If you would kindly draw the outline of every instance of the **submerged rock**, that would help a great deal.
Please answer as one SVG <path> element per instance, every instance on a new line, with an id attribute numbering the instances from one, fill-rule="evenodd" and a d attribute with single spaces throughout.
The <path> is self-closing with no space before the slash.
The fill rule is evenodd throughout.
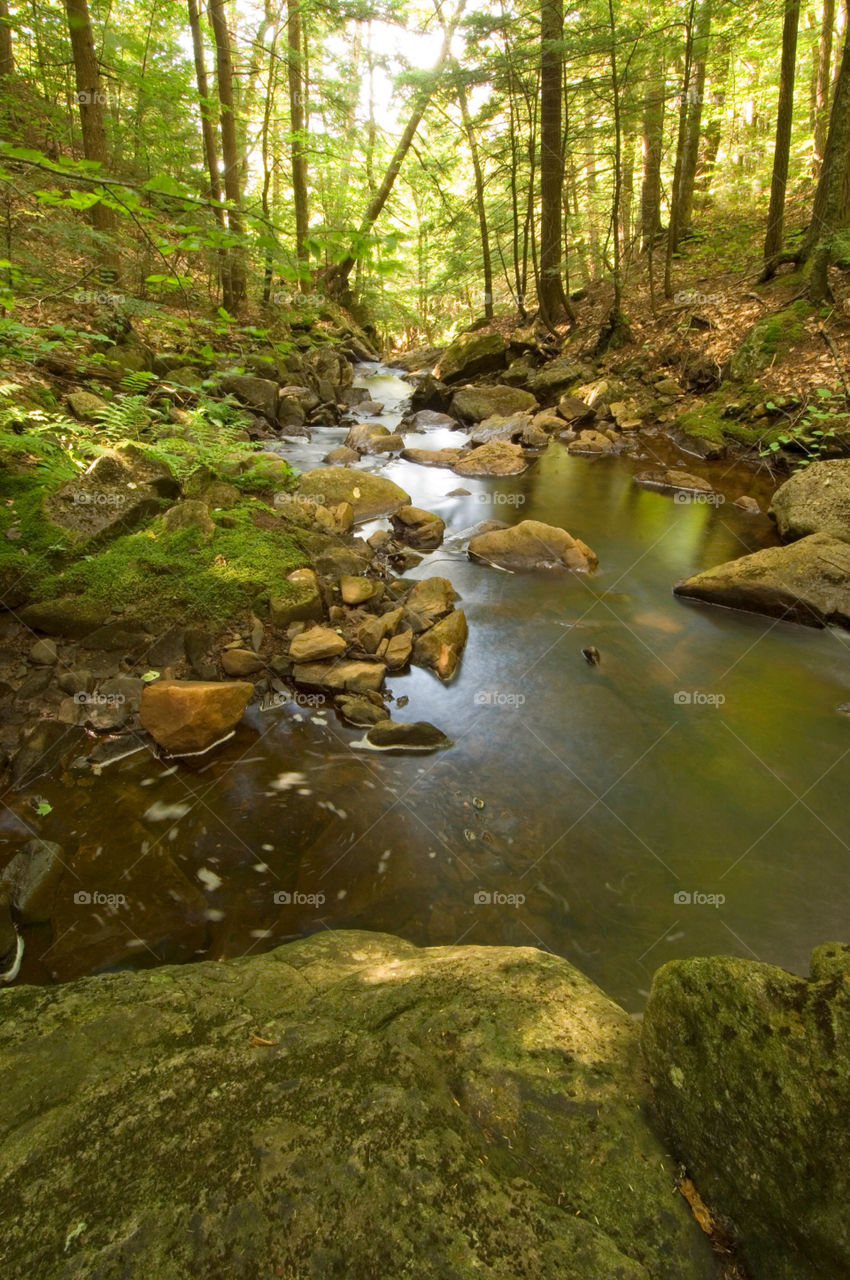
<path id="1" fill-rule="evenodd" d="M 768 548 L 728 562 L 684 580 L 673 588 L 677 596 L 757 613 L 818 627 L 831 623 L 850 628 L 850 543 L 822 533 L 810 535 L 789 546 Z"/>
<path id="2" fill-rule="evenodd" d="M 139 713 L 143 728 L 169 753 L 179 755 L 203 752 L 228 735 L 239 721 L 254 691 L 252 683 L 242 681 L 212 682 L 161 680 L 146 686 L 141 696 Z"/>
<path id="3" fill-rule="evenodd" d="M 784 541 L 791 541 L 815 533 L 824 533 L 836 538 L 850 540 L 850 459 L 818 461 L 792 476 L 775 491 L 768 513 L 775 519 L 779 533 Z"/>
<path id="4" fill-rule="evenodd" d="M 566 961 L 531 948 L 458 946 L 420 949 L 386 934 L 324 931 L 261 956 L 91 978 L 66 986 L 4 990 L 0 1122 L 9 1136 L 0 1150 L 0 1172 L 6 1203 L 4 1250 L 7 1273 L 68 1280 L 121 1275 L 126 1280 L 220 1280 L 231 1258 L 244 1278 L 279 1273 L 305 1280 L 357 1277 L 462 1280 L 470 1276 L 557 1280 L 715 1280 L 722 1272 L 683 1199 L 673 1191 L 676 1167 L 651 1127 L 635 1022 Z"/>
<path id="5" fill-rule="evenodd" d="M 393 722 L 389 718 L 375 724 L 366 735 L 368 741 L 371 745 L 384 750 L 431 751 L 449 748 L 453 745 L 443 732 L 428 722 Z"/>
<path id="6" fill-rule="evenodd" d="M 850 1274 L 850 1228 L 846 1208 L 850 1192 L 850 1164 L 845 1153 L 850 1123 L 850 947 L 835 942 L 815 949 L 808 981 L 769 964 L 731 957 L 695 958 L 667 963 L 655 974 L 643 1026 L 643 1047 L 662 1121 L 704 1200 L 733 1228 L 753 1280 L 828 1280 Z"/>
<path id="7" fill-rule="evenodd" d="M 469 542 L 469 554 L 474 558 L 495 566 L 514 571 L 521 571 L 556 568 L 586 571 L 596 568 L 598 564 L 597 556 L 587 545 L 564 530 L 538 521 L 526 520 L 516 525 L 476 535 Z"/>
<path id="8" fill-rule="evenodd" d="M 673 469 L 662 471 L 655 471 L 638 473 L 634 477 L 634 482 L 641 487 L 663 493 L 692 492 L 713 492 L 713 487 L 708 481 L 701 477 L 684 471 Z"/>
<path id="9" fill-rule="evenodd" d="M 412 448 L 405 448 L 401 455 L 404 460 L 416 463 L 420 465 L 448 468 L 453 467 L 463 454 L 463 450 L 459 448 L 447 448 L 435 450 Z"/>

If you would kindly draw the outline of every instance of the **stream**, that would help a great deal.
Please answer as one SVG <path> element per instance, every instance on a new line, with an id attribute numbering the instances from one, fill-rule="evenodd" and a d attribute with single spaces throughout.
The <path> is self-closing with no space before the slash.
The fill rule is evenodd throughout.
<path id="1" fill-rule="evenodd" d="M 446 575 L 460 594 L 471 632 L 459 672 L 448 686 L 418 667 L 387 678 L 392 694 L 410 701 L 393 719 L 432 721 L 454 741 L 453 749 L 432 755 L 379 754 L 359 748 L 364 732 L 346 725 L 314 694 L 251 709 L 234 737 L 201 763 L 170 765 L 143 750 L 93 776 L 43 781 L 41 792 L 54 809 L 38 832 L 68 849 L 82 895 L 121 895 L 124 903 L 68 905 L 62 926 L 29 938 L 20 981 L 61 981 L 102 967 L 103 940 L 123 929 L 132 966 L 245 955 L 321 929 L 354 928 L 396 933 L 417 944 L 514 944 L 546 948 L 569 959 L 630 1011 L 642 1008 L 652 971 L 669 958 L 720 952 L 752 957 L 805 973 L 813 945 L 845 934 L 850 872 L 845 822 L 850 720 L 835 709 L 848 700 L 848 636 L 677 601 L 670 588 L 691 573 L 776 541 L 771 522 L 731 505 L 740 493 L 768 494 L 749 471 L 666 455 L 713 481 L 726 503 L 682 502 L 635 486 L 632 474 L 655 463 L 622 456 L 581 457 L 555 441 L 521 477 L 471 479 L 397 459 L 365 458 L 359 465 L 380 470 L 447 523 L 446 541 L 408 576 Z M 594 575 L 513 575 L 470 562 L 458 534 L 494 517 L 509 523 L 529 518 L 564 527 L 594 548 L 601 566 Z M 360 365 L 357 382 L 386 407 L 377 420 L 394 430 L 412 387 L 386 368 Z M 313 467 L 345 438 L 347 427 L 327 427 L 275 446 L 299 471 Z M 178 896 L 157 875 L 164 851 L 203 896 L 201 918 L 183 931 Z M 462 432 L 410 433 L 410 446 L 433 448 L 462 443 Z M 151 926 L 161 909 L 177 914 L 172 944 Z M 586 664 L 580 650 L 591 644 L 602 654 L 599 667 Z M 20 838 L 7 811 L 4 830 Z"/>

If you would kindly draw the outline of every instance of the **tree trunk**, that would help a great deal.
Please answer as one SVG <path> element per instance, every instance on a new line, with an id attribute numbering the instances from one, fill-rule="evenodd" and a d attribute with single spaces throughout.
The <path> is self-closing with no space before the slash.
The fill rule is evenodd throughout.
<path id="1" fill-rule="evenodd" d="M 224 188 L 228 203 L 227 217 L 229 230 L 236 238 L 244 236 L 244 224 L 242 215 L 239 164 L 239 152 L 234 109 L 232 56 L 230 37 L 223 0 L 210 0 L 210 15 L 216 49 L 216 66 L 218 93 L 221 108 L 220 119 L 222 146 Z M 243 246 L 236 244 L 230 249 L 228 278 L 225 284 L 224 308 L 235 313 L 246 299 L 246 272 Z"/>
<path id="2" fill-rule="evenodd" d="M 10 17 L 7 0 L 0 0 L 0 78 L 14 73 L 15 68 Z"/>
<path id="3" fill-rule="evenodd" d="M 574 315 L 565 294 L 561 270 L 562 248 L 561 240 L 562 192 L 564 173 L 562 145 L 562 72 L 563 0 L 541 0 L 540 111 L 540 236 L 538 299 L 542 318 L 551 328 L 566 318 L 574 323 Z"/>
<path id="4" fill-rule="evenodd" d="M 835 0 L 823 0 L 823 7 L 821 27 L 817 56 L 817 70 L 815 88 L 813 140 L 813 173 L 817 178 L 821 168 L 827 135 L 831 60 L 832 54 L 833 28 L 835 17 Z"/>
<path id="5" fill-rule="evenodd" d="M 665 109 L 664 61 L 659 58 L 649 72 L 644 99 L 642 133 L 643 166 L 641 190 L 641 248 L 644 252 L 661 231 L 661 170 L 663 150 L 663 129 Z"/>
<path id="6" fill-rule="evenodd" d="M 688 121 L 689 96 L 691 81 L 694 30 L 693 23 L 696 0 L 689 0 L 687 19 L 682 90 L 680 102 L 677 143 L 671 198 L 665 261 L 664 286 L 664 297 L 669 298 L 673 297 L 672 280 L 672 259 L 679 246 L 681 222 L 681 181 Z"/>
<path id="7" fill-rule="evenodd" d="M 75 80 L 80 113 L 84 155 L 86 160 L 98 162 L 105 170 L 108 158 L 103 109 L 105 97 L 102 91 L 98 60 L 96 55 L 87 0 L 65 0 L 65 5 L 74 62 Z M 115 231 L 115 215 L 113 210 L 99 202 L 91 208 L 91 221 L 96 231 L 108 237 Z M 119 264 L 115 246 L 107 241 L 101 250 L 104 261 L 113 281 L 117 278 Z"/>
<path id="8" fill-rule="evenodd" d="M 188 14 L 192 39 L 197 88 L 200 101 L 200 109 L 203 149 L 209 180 L 209 194 L 214 207 L 214 217 L 222 230 L 226 227 L 225 213 L 221 203 L 221 186 L 215 120 L 211 105 L 204 55 L 203 41 L 197 0 L 188 0 Z M 229 267 L 226 253 L 222 251 L 219 256 L 219 272 L 223 295 L 230 295 L 226 279 Z"/>
<path id="9" fill-rule="evenodd" d="M 484 290 L 484 314 L 487 319 L 493 318 L 493 298 L 492 265 L 482 169 L 475 131 L 469 113 L 465 87 L 459 78 L 458 83 L 458 98 L 462 120 L 470 151 L 473 167 L 481 243 Z"/>
<path id="10" fill-rule="evenodd" d="M 306 246 L 309 225 L 308 178 L 305 139 L 304 67 L 300 0 L 289 0 L 287 9 L 288 74 L 290 117 L 292 186 L 296 229 L 296 256 L 299 273 L 299 288 L 303 293 L 309 289 L 309 252 Z"/>
<path id="11" fill-rule="evenodd" d="M 843 54 L 834 84 L 833 100 L 822 168 L 814 200 L 810 225 L 796 259 L 809 265 L 809 297 L 815 305 L 829 298 L 828 269 L 836 250 L 835 237 L 840 231 L 845 230 L 850 216 L 850 102 L 850 34 L 846 29 Z"/>
<path id="12" fill-rule="evenodd" d="M 783 239 L 785 199 L 789 162 L 793 112 L 797 41 L 799 22 L 800 0 L 787 0 L 783 25 L 779 94 L 775 146 L 767 229 L 763 252 L 765 261 L 769 261 L 781 250 Z"/>
<path id="13" fill-rule="evenodd" d="M 679 184 L 678 201 L 679 235 L 689 231 L 692 223 L 694 185 L 696 176 L 700 145 L 700 136 L 711 22 L 711 0 L 704 0 L 697 17 L 692 52 L 693 68 L 689 86 L 685 140 Z"/>

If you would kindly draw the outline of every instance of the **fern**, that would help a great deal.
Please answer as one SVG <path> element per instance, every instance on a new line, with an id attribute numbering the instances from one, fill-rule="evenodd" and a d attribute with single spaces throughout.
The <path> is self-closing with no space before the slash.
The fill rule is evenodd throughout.
<path id="1" fill-rule="evenodd" d="M 111 441 L 130 439 L 137 439 L 145 431 L 150 428 L 151 422 L 150 408 L 144 395 L 133 395 L 120 398 L 98 410 L 93 414 L 98 424 L 98 434 Z"/>
<path id="2" fill-rule="evenodd" d="M 151 382 L 156 380 L 156 375 L 150 371 L 141 370 L 127 372 L 122 379 L 120 385 L 121 389 L 129 393 L 136 395 L 143 393 L 147 391 Z"/>

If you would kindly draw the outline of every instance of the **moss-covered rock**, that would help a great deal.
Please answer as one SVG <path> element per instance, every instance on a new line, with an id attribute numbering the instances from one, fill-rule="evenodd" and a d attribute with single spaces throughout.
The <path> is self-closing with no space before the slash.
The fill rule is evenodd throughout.
<path id="1" fill-rule="evenodd" d="M 850 460 L 830 460 L 816 462 L 791 477 L 775 492 L 768 512 L 776 521 L 779 532 L 784 540 L 793 540 L 815 533 L 823 533 L 850 541 Z"/>
<path id="2" fill-rule="evenodd" d="M 847 1216 L 850 1178 L 846 1147 L 850 1123 L 850 947 L 833 943 L 814 951 L 809 981 L 770 965 L 729 957 L 694 958 L 665 964 L 655 975 L 643 1026 L 643 1046 L 662 1119 L 703 1198 L 729 1222 L 740 1242 L 753 1280 L 830 1280 L 850 1274 L 850 1223 Z"/>
<path id="3" fill-rule="evenodd" d="M 445 349 L 435 370 L 436 377 L 447 385 L 475 376 L 504 368 L 506 363 L 506 347 L 504 338 L 497 332 L 474 332 L 462 334 Z"/>
<path id="4" fill-rule="evenodd" d="M 399 486 L 384 476 L 345 467 L 331 466 L 304 472 L 298 480 L 298 493 L 327 507 L 332 507 L 344 502 L 350 503 L 354 511 L 355 522 L 359 523 L 391 514 L 410 503 L 410 496 Z"/>
<path id="5" fill-rule="evenodd" d="M 751 329 L 732 357 L 729 369 L 730 377 L 737 381 L 747 381 L 778 357 L 785 357 L 803 335 L 805 322 L 812 314 L 811 305 L 804 299 L 798 299 L 789 306 L 758 321 Z"/>
<path id="6" fill-rule="evenodd" d="M 813 534 L 787 547 L 771 547 L 725 563 L 684 580 L 675 586 L 674 593 L 679 596 L 819 627 L 833 623 L 850 629 L 850 547 L 847 542 L 824 534 Z"/>
<path id="7" fill-rule="evenodd" d="M 0 1184 L 5 1207 L 4 1254 L 8 1273 L 66 1280 L 97 1275 L 102 1280 L 216 1280 L 278 1274 L 300 1280 L 473 1280 L 711 1280 L 720 1274 L 707 1243 L 674 1188 L 674 1165 L 649 1126 L 635 1023 L 567 962 L 529 948 L 450 947 L 421 950 L 384 934 L 331 932 L 243 960 L 92 978 L 59 988 L 2 991 Z"/>
<path id="8" fill-rule="evenodd" d="M 533 394 L 520 388 L 502 385 L 490 386 L 470 386 L 461 387 L 455 394 L 451 402 L 452 411 L 458 418 L 475 422 L 479 422 L 496 415 L 507 417 L 517 413 L 532 412 L 538 408 L 537 400 Z"/>

